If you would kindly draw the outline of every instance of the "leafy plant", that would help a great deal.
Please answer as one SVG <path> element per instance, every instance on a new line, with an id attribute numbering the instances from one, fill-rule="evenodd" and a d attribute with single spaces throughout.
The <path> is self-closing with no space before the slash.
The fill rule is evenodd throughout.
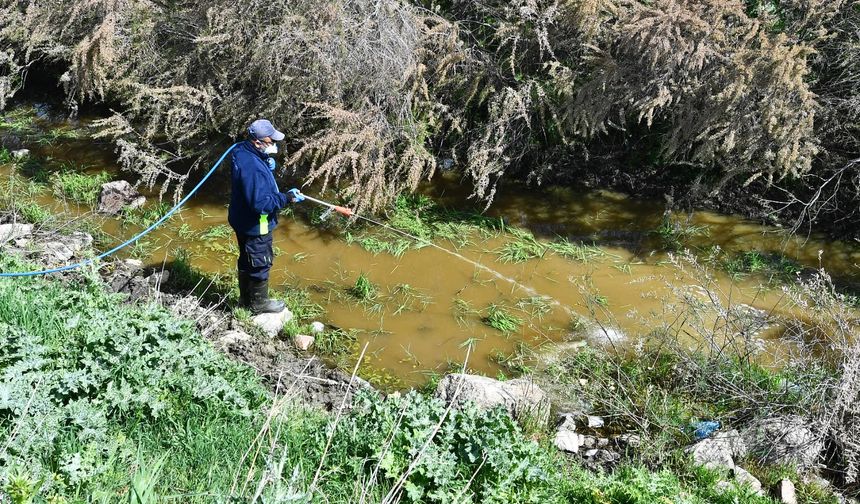
<path id="1" fill-rule="evenodd" d="M 496 304 L 491 304 L 486 309 L 486 314 L 482 320 L 485 324 L 506 334 L 518 331 L 523 322 L 520 318 L 513 315 L 504 308 L 506 307 Z"/>

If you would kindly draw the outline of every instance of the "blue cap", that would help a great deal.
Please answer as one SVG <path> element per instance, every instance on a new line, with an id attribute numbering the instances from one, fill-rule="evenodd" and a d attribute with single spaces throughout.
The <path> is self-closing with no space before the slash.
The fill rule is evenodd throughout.
<path id="1" fill-rule="evenodd" d="M 274 141 L 282 141 L 286 136 L 281 132 L 276 130 L 270 121 L 265 119 L 257 119 L 248 127 L 248 133 L 254 138 L 259 140 L 269 136 Z"/>

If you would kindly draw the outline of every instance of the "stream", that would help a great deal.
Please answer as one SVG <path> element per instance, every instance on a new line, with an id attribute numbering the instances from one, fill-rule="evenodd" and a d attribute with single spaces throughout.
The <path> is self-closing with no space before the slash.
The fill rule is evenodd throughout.
<path id="1" fill-rule="evenodd" d="M 770 268 L 758 268 L 757 260 L 781 256 L 783 270 L 822 268 L 848 286 L 860 280 L 860 244 L 835 241 L 818 235 L 786 237 L 783 229 L 759 225 L 737 216 L 704 211 L 665 215 L 663 202 L 632 199 L 609 191 L 584 192 L 562 187 L 535 188 L 506 183 L 485 215 L 504 223 L 505 232 L 478 229 L 453 239 L 436 238 L 435 243 L 468 259 L 464 261 L 440 249 L 416 244 L 397 256 L 384 252 L 373 253 L 319 220 L 319 209 L 307 201 L 282 218 L 273 235 L 276 254 L 270 286 L 274 291 L 300 287 L 325 308 L 324 322 L 333 326 L 356 331 L 359 347 L 368 342 L 366 367 L 372 379 L 395 386 L 421 384 L 431 374 L 462 362 L 471 344 L 470 369 L 492 375 L 511 372 L 512 364 L 527 362 L 531 352 L 547 344 L 588 344 L 630 347 L 656 327 L 670 327 L 691 292 L 714 305 L 737 306 L 768 319 L 752 335 L 760 342 L 763 360 L 777 364 L 792 352 L 791 339 L 784 337 L 788 321 L 804 318 Z M 176 216 L 121 255 L 137 257 L 152 266 L 171 261 L 179 249 L 186 251 L 192 265 L 205 273 L 233 275 L 238 250 L 226 219 L 229 196 L 229 168 L 227 163 Z M 52 119 L 44 105 L 25 104 L 17 109 L 20 116 L 35 115 L 29 125 L 9 115 L 0 121 L 0 133 L 16 136 L 31 153 L 31 159 L 48 172 L 70 169 L 90 173 L 107 172 L 112 180 L 135 178 L 119 169 L 111 145 L 89 138 L 87 126 L 92 117 L 75 121 Z M 421 193 L 442 207 L 471 211 L 477 208 L 456 172 L 445 172 L 423 187 Z M 94 208 L 66 199 L 47 187 L 31 196 L 37 203 L 67 218 L 94 216 Z M 667 253 L 666 236 L 654 231 L 666 223 L 681 223 L 683 247 L 696 251 L 698 266 Z M 0 176 L 6 189 L 17 198 L 34 177 L 12 163 L 1 163 Z M 746 257 L 746 271 L 733 274 L 724 267 L 708 266 L 716 301 L 704 294 L 706 259 L 708 255 L 724 258 Z M 120 242 L 142 229 L 111 217 L 98 217 L 98 224 L 112 245 Z M 518 262 L 506 261 L 502 251 L 513 251 L 512 242 L 532 242 L 516 229 L 532 232 L 541 255 Z M 360 303 L 348 293 L 361 274 L 376 287 L 377 298 Z M 540 245 L 560 240 L 589 244 L 566 255 Z M 514 325 L 506 332 L 487 324 L 495 313 Z M 361 236 L 391 236 L 369 227 L 360 229 Z M 158 193 L 145 193 L 152 208 L 158 203 Z M 318 195 L 312 187 L 304 189 L 308 194 L 329 200 L 332 194 Z M 293 186 L 292 180 L 278 180 L 283 191 Z M 678 329 L 675 334 L 682 339 L 690 332 Z M 669 232 L 668 239 L 681 239 Z"/>

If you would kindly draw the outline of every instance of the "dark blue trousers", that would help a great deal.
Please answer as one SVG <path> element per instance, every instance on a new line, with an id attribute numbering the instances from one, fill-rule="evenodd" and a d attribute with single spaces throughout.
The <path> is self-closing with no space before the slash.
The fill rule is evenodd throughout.
<path id="1" fill-rule="evenodd" d="M 264 281 L 268 279 L 273 260 L 273 240 L 272 233 L 258 236 L 250 236 L 237 233 L 237 238 L 239 249 L 239 257 L 237 262 L 237 266 L 239 271 L 247 274 L 251 278 L 258 281 Z"/>

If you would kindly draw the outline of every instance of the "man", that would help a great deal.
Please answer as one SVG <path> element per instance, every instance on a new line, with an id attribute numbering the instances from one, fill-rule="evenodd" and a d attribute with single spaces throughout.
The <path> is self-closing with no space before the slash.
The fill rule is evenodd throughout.
<path id="1" fill-rule="evenodd" d="M 239 248 L 238 277 L 241 304 L 255 313 L 277 313 L 285 308 L 284 302 L 268 298 L 268 280 L 273 258 L 273 244 L 272 231 L 277 224 L 278 212 L 290 203 L 296 203 L 305 199 L 295 187 L 284 193 L 280 192 L 274 177 L 275 160 L 270 155 L 277 153 L 276 142 L 283 140 L 285 135 L 275 129 L 270 120 L 258 119 L 252 123 L 248 129 L 249 138 L 235 147 L 232 152 L 232 191 L 228 214 L 228 220 L 236 234 Z"/>

